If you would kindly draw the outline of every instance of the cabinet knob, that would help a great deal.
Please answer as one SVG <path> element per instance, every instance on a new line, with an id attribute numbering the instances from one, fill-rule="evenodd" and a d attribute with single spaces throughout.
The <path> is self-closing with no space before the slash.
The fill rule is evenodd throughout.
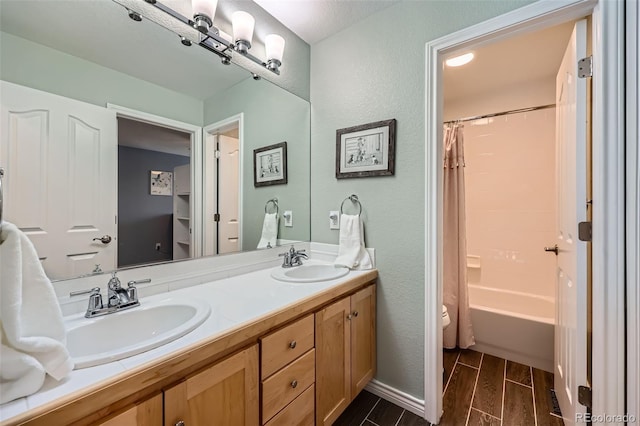
<path id="1" fill-rule="evenodd" d="M 354 311 L 353 313 L 353 317 L 357 317 L 358 315 L 358 311 Z"/>
<path id="2" fill-rule="evenodd" d="M 177 422 L 176 421 L 175 426 L 185 426 L 185 422 L 182 420 L 181 420 Z"/>
<path id="3" fill-rule="evenodd" d="M 346 318 L 347 320 L 351 320 L 352 318 L 352 314 L 347 314 Z"/>
<path id="4" fill-rule="evenodd" d="M 297 380 L 293 380 L 291 383 L 291 387 L 295 389 L 296 388 L 298 384 Z"/>
<path id="5" fill-rule="evenodd" d="M 290 342 L 289 346 L 291 349 L 295 349 L 297 345 L 297 342 L 294 340 Z"/>

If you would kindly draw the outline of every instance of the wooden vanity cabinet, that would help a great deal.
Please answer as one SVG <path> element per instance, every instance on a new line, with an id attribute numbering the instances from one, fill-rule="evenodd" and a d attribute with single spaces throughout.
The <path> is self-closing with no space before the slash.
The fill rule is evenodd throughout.
<path id="1" fill-rule="evenodd" d="M 143 401 L 106 420 L 94 424 L 97 426 L 158 426 L 162 425 L 163 413 L 163 401 L 162 394 L 159 393 L 154 396 Z"/>
<path id="2" fill-rule="evenodd" d="M 256 344 L 227 358 L 167 389 L 164 393 L 164 426 L 175 426 L 182 420 L 186 426 L 205 425 L 249 425 L 254 426 L 259 424 L 259 400 L 258 345 Z"/>
<path id="3" fill-rule="evenodd" d="M 269 426 L 285 425 L 312 426 L 314 421 L 314 401 L 315 365 L 314 332 L 314 315 L 310 314 L 280 329 L 260 338 L 261 346 L 261 376 L 262 424 Z"/>
<path id="4" fill-rule="evenodd" d="M 371 285 L 348 297 L 342 299 L 317 312 L 315 316 L 316 360 L 316 425 L 331 425 L 364 387 L 374 376 L 376 368 L 375 285 Z"/>

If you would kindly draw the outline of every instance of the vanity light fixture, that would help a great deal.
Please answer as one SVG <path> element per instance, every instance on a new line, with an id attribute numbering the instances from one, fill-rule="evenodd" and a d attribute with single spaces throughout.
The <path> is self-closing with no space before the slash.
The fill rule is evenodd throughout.
<path id="1" fill-rule="evenodd" d="M 470 52 L 469 52 L 446 60 L 445 62 L 447 66 L 452 67 L 456 67 L 464 65 L 468 63 L 474 58 L 474 54 Z"/>
<path id="2" fill-rule="evenodd" d="M 141 2 L 137 0 L 113 0 L 126 8 L 130 18 L 139 21 L 144 16 L 178 34 L 183 45 L 189 46 L 193 43 L 197 43 L 202 47 L 219 56 L 223 64 L 227 65 L 231 63 L 233 53 L 236 52 L 273 73 L 279 76 L 285 42 L 284 38 L 275 34 L 270 34 L 265 38 L 266 62 L 251 54 L 250 50 L 252 46 L 255 23 L 255 18 L 245 11 L 237 11 L 232 14 L 233 37 L 218 29 L 214 24 L 215 14 L 219 0 L 191 0 L 193 18 L 188 18 L 157 0 L 145 0 Z M 193 36 L 187 37 L 172 25 L 163 25 L 164 17 L 158 18 L 159 12 L 169 15 L 174 19 L 197 30 L 199 35 L 199 40 L 194 40 Z"/>
<path id="3" fill-rule="evenodd" d="M 201 32 L 206 34 L 213 25 L 213 19 L 217 8 L 218 0 L 192 0 L 192 8 L 194 20 L 193 26 Z"/>

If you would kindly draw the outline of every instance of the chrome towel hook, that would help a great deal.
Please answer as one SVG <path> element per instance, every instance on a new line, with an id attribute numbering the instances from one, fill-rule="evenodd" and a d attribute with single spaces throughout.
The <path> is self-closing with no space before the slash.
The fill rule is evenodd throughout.
<path id="1" fill-rule="evenodd" d="M 362 205 L 359 200 L 357 195 L 353 194 L 344 199 L 341 204 L 340 211 L 341 215 L 343 212 L 344 203 L 348 200 L 355 204 L 359 207 L 358 215 L 360 215 L 362 211 Z"/>

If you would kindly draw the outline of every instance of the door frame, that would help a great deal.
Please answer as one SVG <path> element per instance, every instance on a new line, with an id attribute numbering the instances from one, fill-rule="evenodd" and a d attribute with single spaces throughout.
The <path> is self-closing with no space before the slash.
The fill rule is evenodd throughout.
<path id="1" fill-rule="evenodd" d="M 238 235 L 238 247 L 239 251 L 243 251 L 243 226 L 244 222 L 243 213 L 243 194 L 244 182 L 243 178 L 244 172 L 244 161 L 245 157 L 244 146 L 244 113 L 239 113 L 232 116 L 205 126 L 202 130 L 203 150 L 203 154 L 201 163 L 203 176 L 203 202 L 202 207 L 203 221 L 205 216 L 206 204 L 206 194 L 210 193 L 207 182 L 205 180 L 206 145 L 206 134 L 211 134 L 222 131 L 226 128 L 238 127 L 238 146 L 239 150 L 238 167 L 238 186 L 240 190 L 240 195 L 238 198 L 238 216 L 239 220 Z M 205 240 L 207 233 L 207 223 L 203 222 L 202 244 L 203 250 L 205 246 Z M 217 192 L 217 182 L 214 181 L 214 188 Z"/>
<path id="2" fill-rule="evenodd" d="M 640 379 L 637 374 L 640 369 L 640 174 L 637 167 L 640 162 L 640 150 L 638 146 L 640 139 L 640 121 L 637 116 L 640 112 L 640 78 L 638 74 L 640 70 L 640 31 L 638 27 L 640 20 L 640 6 L 637 1 L 626 2 L 626 21 L 627 71 L 626 75 L 627 107 L 627 149 L 626 153 L 627 163 L 627 276 L 627 407 L 628 413 L 640 416 Z"/>
<path id="3" fill-rule="evenodd" d="M 441 147 L 443 115 L 443 57 L 457 50 L 473 48 L 494 41 L 591 15 L 593 28 L 592 43 L 594 75 L 592 79 L 593 95 L 593 232 L 593 347 L 599 349 L 593 353 L 592 364 L 593 414 L 624 414 L 625 408 L 625 256 L 625 213 L 624 56 L 624 3 L 601 0 L 563 0 L 559 1 L 539 1 L 433 41 L 426 43 L 425 126 L 425 351 L 424 377 L 425 418 L 432 423 L 438 423 L 442 412 L 442 261 L 442 151 Z"/>
<path id="4" fill-rule="evenodd" d="M 120 117 L 134 120 L 191 134 L 190 135 L 191 141 L 190 151 L 191 151 L 190 161 L 191 189 L 191 208 L 193 220 L 191 236 L 192 258 L 202 257 L 203 238 L 198 236 L 202 235 L 203 223 L 202 207 L 203 185 L 202 186 L 203 178 L 202 161 L 198 161 L 202 158 L 202 127 L 137 110 L 111 103 L 107 103 L 107 109 L 112 110 L 116 112 L 116 118 Z"/>

